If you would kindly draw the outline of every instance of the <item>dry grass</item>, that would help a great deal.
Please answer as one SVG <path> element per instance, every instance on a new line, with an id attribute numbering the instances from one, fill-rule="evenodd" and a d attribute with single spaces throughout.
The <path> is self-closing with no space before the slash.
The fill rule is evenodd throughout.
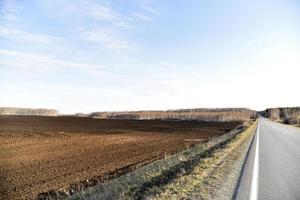
<path id="1" fill-rule="evenodd" d="M 213 185 L 209 183 L 211 181 L 215 179 L 223 179 L 224 175 L 222 170 L 219 170 L 226 162 L 233 152 L 247 141 L 254 132 L 256 127 L 256 123 L 249 127 L 246 131 L 239 135 L 233 140 L 229 143 L 223 148 L 215 151 L 212 156 L 202 159 L 198 165 L 189 173 L 176 178 L 175 180 L 168 184 L 161 187 L 155 187 L 150 191 L 146 194 L 146 198 L 155 200 L 182 199 L 189 199 L 192 194 L 196 193 L 201 196 L 196 198 L 201 199 L 211 199 L 210 195 Z"/>

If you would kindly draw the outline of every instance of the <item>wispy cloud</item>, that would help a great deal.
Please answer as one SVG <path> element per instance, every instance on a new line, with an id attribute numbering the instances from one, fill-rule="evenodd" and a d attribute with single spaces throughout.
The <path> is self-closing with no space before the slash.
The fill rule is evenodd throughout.
<path id="1" fill-rule="evenodd" d="M 106 48 L 109 49 L 115 50 L 120 49 L 128 49 L 132 48 L 128 43 L 126 40 L 122 39 L 113 32 L 112 30 L 108 29 L 96 29 L 98 30 L 94 30 L 86 31 L 82 33 L 82 37 L 90 42 L 96 43 L 96 44 Z"/>
<path id="2" fill-rule="evenodd" d="M 2 0 L 4 1 L 0 1 L 0 38 L 13 41 L 14 42 L 18 42 L 34 44 L 45 45 L 49 45 L 56 46 L 56 47 L 65 45 L 65 40 L 61 37 L 54 36 L 47 34 L 40 33 L 36 32 L 26 31 L 20 28 L 19 29 L 20 22 L 21 24 L 21 19 L 19 11 L 22 9 L 20 2 L 12 0 Z"/>
<path id="3" fill-rule="evenodd" d="M 81 1 L 77 1 L 78 5 L 74 4 L 77 8 L 79 7 L 82 12 L 81 13 L 97 20 L 104 20 L 117 21 L 120 16 L 116 13 L 109 7 L 92 1 L 85 1 L 79 0 Z M 76 11 L 78 11 L 77 9 Z"/>
<path id="4" fill-rule="evenodd" d="M 88 20 L 93 20 L 97 22 L 105 23 L 109 23 L 110 25 L 114 25 L 118 27 L 127 27 L 128 23 L 128 18 L 115 10 L 111 8 L 111 6 L 106 2 L 102 1 L 80 0 L 76 0 L 71 3 L 68 1 L 64 2 L 65 4 L 64 9 L 65 13 L 71 14 L 72 16 L 80 18 L 84 18 Z"/>
<path id="5" fill-rule="evenodd" d="M 112 6 L 109 1 L 104 1 L 76 0 L 71 3 L 65 2 L 67 6 L 64 6 L 65 12 L 73 16 L 77 20 L 78 24 L 81 34 L 81 40 L 91 42 L 99 46 L 110 50 L 131 49 L 136 49 L 136 46 L 132 40 L 135 40 L 129 37 L 131 31 L 137 27 L 140 21 L 147 22 L 152 21 L 152 15 L 158 13 L 152 7 L 139 3 L 137 4 L 139 8 L 128 11 L 130 12 L 123 13 L 119 10 Z M 81 20 L 88 23 L 80 24 L 80 23 Z"/>
<path id="6" fill-rule="evenodd" d="M 155 7 L 145 3 L 142 3 L 141 6 L 141 8 L 151 14 L 158 15 L 159 13 L 159 11 L 158 10 L 154 8 Z"/>
<path id="7" fill-rule="evenodd" d="M 18 21 L 19 19 L 19 15 L 17 9 L 20 8 L 20 5 L 14 1 L 10 0 L 3 0 L 1 1 L 0 2 L 0 22 L 3 24 L 12 24 Z"/>
<path id="8" fill-rule="evenodd" d="M 55 37 L 50 35 L 45 34 L 33 33 L 28 32 L 24 31 L 14 28 L 7 27 L 3 26 L 0 26 L 0 37 L 11 40 L 14 40 L 20 42 L 24 42 L 35 43 L 45 45 L 49 45 L 62 44 L 64 41 L 64 39 L 59 37 Z"/>
<path id="9" fill-rule="evenodd" d="M 132 15 L 137 19 L 144 21 L 149 22 L 152 20 L 152 17 L 148 16 L 150 15 L 143 14 L 139 12 L 134 12 Z"/>
<path id="10" fill-rule="evenodd" d="M 29 53 L 17 51 L 13 51 L 4 49 L 0 49 L 0 55 L 1 59 L 0 64 L 4 67 L 20 67 L 29 69 L 34 70 L 60 70 L 68 68 L 78 69 L 82 70 L 91 71 L 98 71 L 104 68 L 100 65 L 80 63 L 64 60 L 55 59 L 50 57 L 49 55 L 33 53 Z"/>

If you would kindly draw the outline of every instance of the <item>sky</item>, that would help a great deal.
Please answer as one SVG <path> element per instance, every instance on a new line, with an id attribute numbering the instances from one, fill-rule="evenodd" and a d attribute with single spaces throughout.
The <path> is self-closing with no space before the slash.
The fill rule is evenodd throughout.
<path id="1" fill-rule="evenodd" d="M 183 108 L 193 108 L 246 107 L 251 109 L 260 110 L 270 107 L 285 106 L 300 106 L 300 2 L 296 0 L 255 0 L 251 1 L 231 0 L 192 0 L 188 1 L 178 0 L 167 1 L 155 0 L 34 0 L 0 0 L 0 106 L 43 108 L 52 108 L 64 113 L 103 111 L 148 110 L 161 110 Z"/>

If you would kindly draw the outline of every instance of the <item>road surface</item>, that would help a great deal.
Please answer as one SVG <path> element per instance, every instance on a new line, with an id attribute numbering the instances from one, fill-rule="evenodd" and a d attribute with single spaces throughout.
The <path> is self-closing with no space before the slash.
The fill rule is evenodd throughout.
<path id="1" fill-rule="evenodd" d="M 253 139 L 252 144 L 249 150 L 247 159 L 243 168 L 237 189 L 235 198 L 239 200 L 300 200 L 300 128 L 297 128 L 290 126 L 270 121 L 269 119 L 260 118 L 259 121 L 255 136 Z"/>

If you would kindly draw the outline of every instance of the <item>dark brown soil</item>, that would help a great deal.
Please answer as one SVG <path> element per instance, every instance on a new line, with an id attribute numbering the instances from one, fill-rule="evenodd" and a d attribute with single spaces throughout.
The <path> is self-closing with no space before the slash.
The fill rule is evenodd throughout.
<path id="1" fill-rule="evenodd" d="M 40 193 L 63 188 L 70 188 L 71 184 L 75 185 L 88 179 L 91 185 L 99 181 L 103 181 L 115 176 L 123 174 L 137 167 L 160 158 L 167 154 L 171 154 L 184 149 L 204 139 L 222 134 L 238 126 L 239 122 L 228 123 L 175 121 L 131 120 L 109 120 L 78 117 L 52 117 L 30 116 L 0 116 L 0 199 L 34 199 Z"/>

